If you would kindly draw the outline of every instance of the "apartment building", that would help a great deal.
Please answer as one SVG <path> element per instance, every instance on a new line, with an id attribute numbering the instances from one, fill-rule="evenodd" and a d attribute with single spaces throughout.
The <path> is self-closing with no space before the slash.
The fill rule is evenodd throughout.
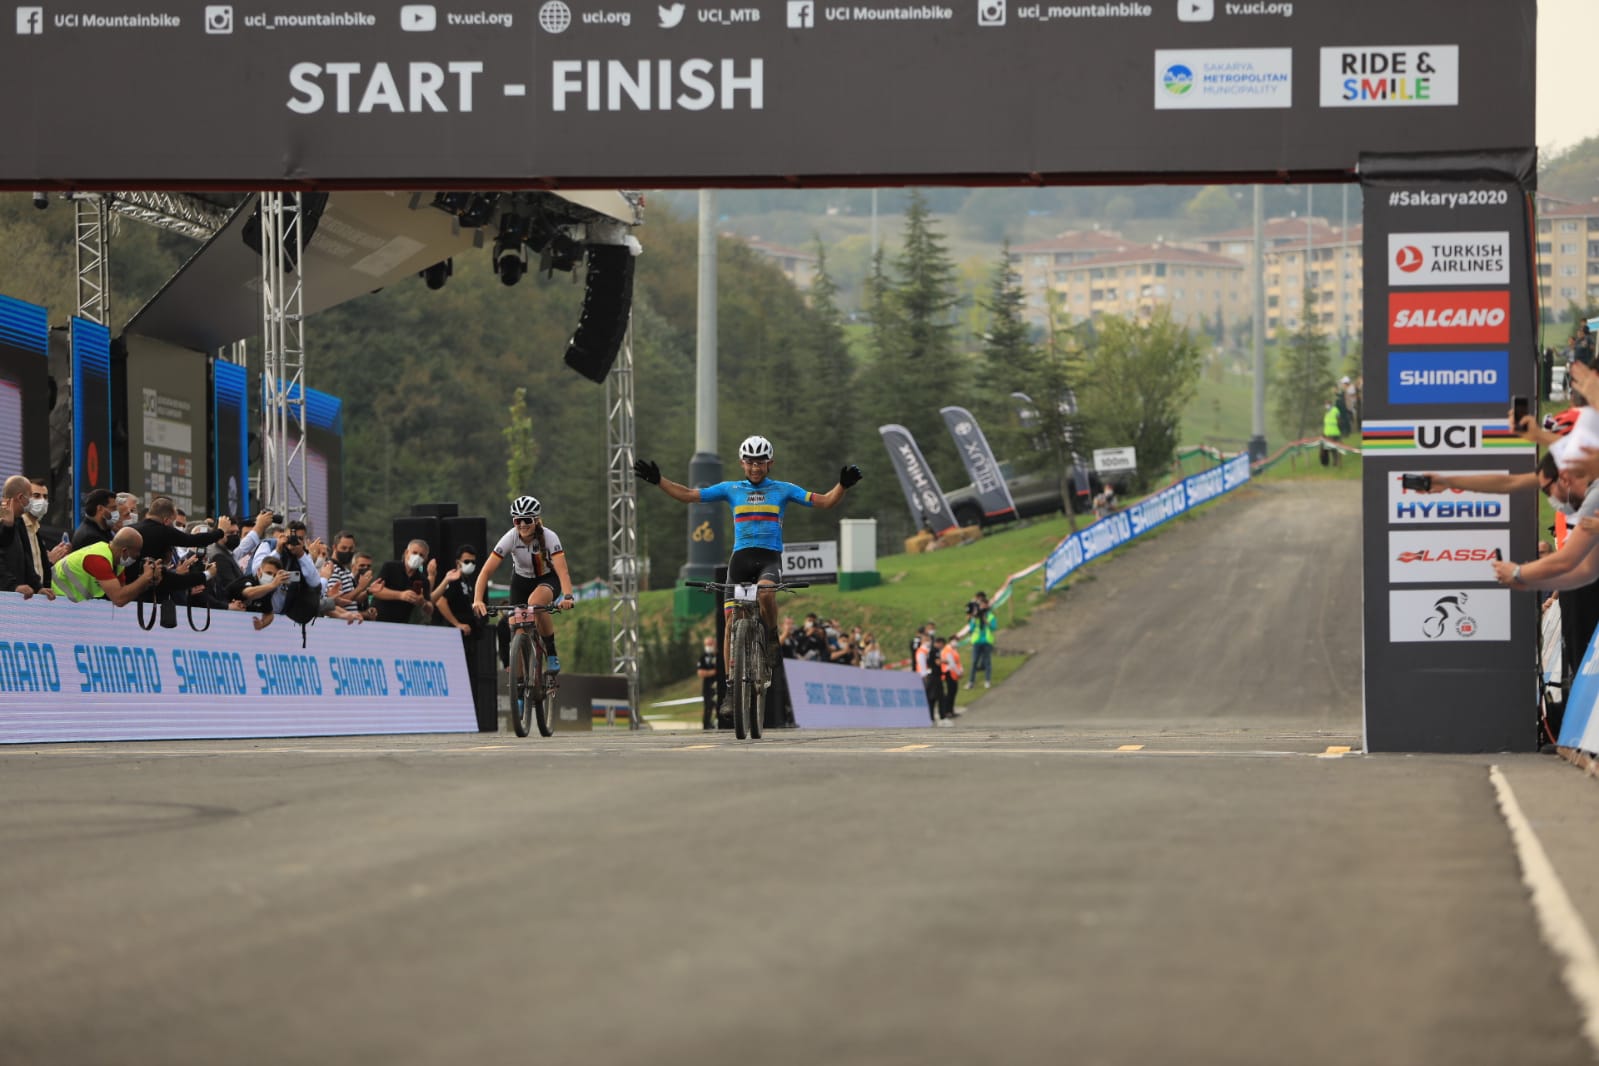
<path id="1" fill-rule="evenodd" d="M 1584 312 L 1599 305 L 1599 200 L 1583 203 L 1539 195 L 1537 199 L 1537 266 L 1541 307 L 1546 317 L 1563 318 L 1574 304 Z"/>
<path id="2" fill-rule="evenodd" d="M 768 259 L 772 260 L 800 292 L 808 292 L 814 283 L 818 266 L 818 257 L 814 254 L 786 247 L 755 237 L 746 237 L 731 232 L 722 235 L 739 240 Z"/>

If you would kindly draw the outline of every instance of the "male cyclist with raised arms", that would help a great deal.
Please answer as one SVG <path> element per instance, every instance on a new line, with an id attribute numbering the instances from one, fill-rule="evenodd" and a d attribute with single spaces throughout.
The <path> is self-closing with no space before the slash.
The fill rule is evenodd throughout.
<path id="1" fill-rule="evenodd" d="M 693 489 L 662 476 L 656 463 L 640 459 L 633 465 L 636 476 L 658 486 L 672 498 L 685 503 L 726 501 L 734 512 L 734 549 L 728 564 L 728 582 L 734 584 L 760 583 L 759 605 L 766 632 L 768 667 L 775 656 L 777 609 L 775 592 L 770 588 L 781 579 L 783 541 L 781 524 L 784 508 L 789 502 L 829 509 L 839 505 L 848 489 L 859 481 L 863 475 L 856 465 L 842 467 L 837 485 L 825 494 L 815 494 L 796 485 L 768 478 L 774 457 L 771 443 L 762 436 L 748 436 L 739 447 L 739 457 L 745 478 Z"/>
<path id="2" fill-rule="evenodd" d="M 548 605 L 559 598 L 554 609 L 566 610 L 575 605 L 568 567 L 560 540 L 554 531 L 541 524 L 541 503 L 533 496 L 520 496 L 511 504 L 510 513 L 513 525 L 491 550 L 477 579 L 474 592 L 473 611 L 481 617 L 487 614 L 486 596 L 489 580 L 503 559 L 510 557 L 513 568 L 509 599 L 513 604 Z M 560 672 L 553 623 L 548 613 L 540 612 L 535 620 L 546 652 L 546 669 L 551 674 Z"/>

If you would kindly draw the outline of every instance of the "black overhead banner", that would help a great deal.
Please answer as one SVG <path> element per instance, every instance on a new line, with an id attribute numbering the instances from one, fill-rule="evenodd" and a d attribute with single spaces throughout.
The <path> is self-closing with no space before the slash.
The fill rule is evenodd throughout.
<path id="1" fill-rule="evenodd" d="M 247 6 L 168 1 L 81 0 L 72 4 L 13 5 L 0 29 L 0 97 L 8 101 L 0 184 L 22 189 L 103 183 L 112 186 L 469 183 L 655 186 L 738 182 L 831 184 L 900 175 L 999 183 L 1074 180 L 1113 175 L 1311 175 L 1352 170 L 1360 152 L 1456 151 L 1533 143 L 1535 0 L 764 0 L 746 6 L 640 0 L 536 0 L 485 9 L 479 0 L 315 8 L 279 0 Z"/>
<path id="2" fill-rule="evenodd" d="M 1509 591 L 1496 583 L 1491 560 L 1532 561 L 1536 556 L 1537 493 L 1414 492 L 1401 481 L 1404 474 L 1527 473 L 1534 469 L 1534 449 L 1508 433 L 1511 398 L 1537 396 L 1537 338 L 1528 196 L 1523 185 L 1531 157 L 1363 159 L 1365 276 L 1363 440 L 1365 733 L 1370 751 L 1524 751 L 1537 749 L 1535 668 L 1538 633 L 1534 593 Z"/>

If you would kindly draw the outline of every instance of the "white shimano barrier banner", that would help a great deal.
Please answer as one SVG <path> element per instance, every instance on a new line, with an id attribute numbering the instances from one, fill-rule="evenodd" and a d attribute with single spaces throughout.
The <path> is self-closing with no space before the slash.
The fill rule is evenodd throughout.
<path id="1" fill-rule="evenodd" d="M 1064 539 L 1045 561 L 1046 588 L 1052 589 L 1081 565 L 1122 545 L 1170 519 L 1242 485 L 1250 479 L 1251 471 L 1247 454 L 1240 454 L 1219 466 L 1184 479 L 1137 502 Z"/>
<path id="2" fill-rule="evenodd" d="M 140 630 L 134 607 L 115 608 L 105 601 L 76 604 L 0 592 L 0 743 L 265 737 L 477 731 L 463 647 L 458 632 L 442 627 L 368 622 L 356 625 L 324 619 L 309 628 L 303 649 L 300 628 L 281 616 L 260 632 L 252 626 L 257 614 L 214 611 L 208 632 L 193 632 L 179 609 L 179 628 Z"/>
<path id="3" fill-rule="evenodd" d="M 931 726 L 931 718 L 921 676 L 909 671 L 872 670 L 835 664 L 788 659 L 782 664 L 798 728 L 823 729 L 856 728 L 895 728 Z"/>

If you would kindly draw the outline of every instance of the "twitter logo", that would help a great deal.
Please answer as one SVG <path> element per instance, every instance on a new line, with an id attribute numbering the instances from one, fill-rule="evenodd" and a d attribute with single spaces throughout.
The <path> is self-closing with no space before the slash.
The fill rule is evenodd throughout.
<path id="1" fill-rule="evenodd" d="M 684 3 L 679 2 L 666 6 L 658 6 L 659 24 L 660 28 L 670 29 L 676 27 L 681 22 L 685 9 Z"/>

